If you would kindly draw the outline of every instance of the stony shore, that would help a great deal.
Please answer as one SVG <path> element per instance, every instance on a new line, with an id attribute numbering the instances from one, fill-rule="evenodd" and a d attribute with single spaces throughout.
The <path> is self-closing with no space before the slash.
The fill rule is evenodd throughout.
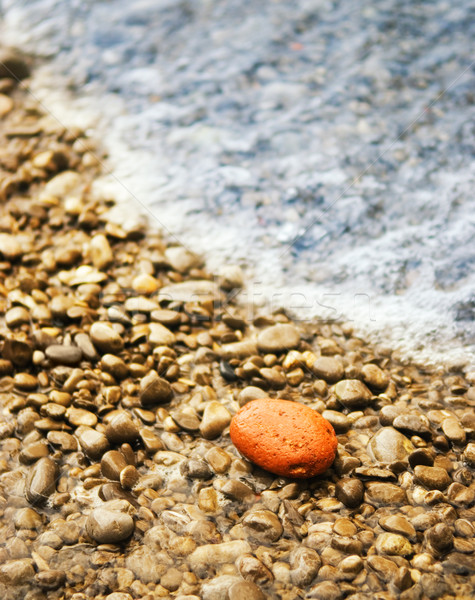
<path id="1" fill-rule="evenodd" d="M 130 599 L 241 600 L 314 598 L 324 600 L 472 598 L 475 591 L 475 480 L 475 374 L 434 371 L 403 363 L 388 348 L 372 347 L 353 335 L 351 325 L 319 322 L 295 323 L 283 312 L 255 314 L 251 322 L 232 298 L 244 282 L 239 268 L 230 265 L 218 278 L 207 272 L 199 258 L 143 226 L 116 225 L 106 217 L 114 199 L 93 196 L 90 186 L 101 170 L 96 145 L 79 131 L 65 131 L 6 76 L 0 82 L 0 596 L 6 600 Z M 338 455 L 332 467 L 321 476 L 306 480 L 285 479 L 258 469 L 240 456 L 229 438 L 230 419 L 246 402 L 259 397 L 284 398 L 310 406 L 331 422 L 338 436 Z"/>

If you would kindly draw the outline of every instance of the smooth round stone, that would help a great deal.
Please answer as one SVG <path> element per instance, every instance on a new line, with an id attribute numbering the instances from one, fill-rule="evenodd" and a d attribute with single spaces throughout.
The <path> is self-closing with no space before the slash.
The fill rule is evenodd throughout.
<path id="1" fill-rule="evenodd" d="M 129 372 L 129 368 L 121 358 L 116 356 L 112 354 L 105 354 L 101 360 L 101 366 L 104 371 L 112 375 L 115 379 L 120 380 L 124 379 L 128 376 Z"/>
<path id="2" fill-rule="evenodd" d="M 105 434 L 110 443 L 115 444 L 130 443 L 135 441 L 139 436 L 139 429 L 127 412 L 123 411 L 118 411 L 108 416 Z"/>
<path id="3" fill-rule="evenodd" d="M 412 554 L 413 551 L 412 546 L 406 538 L 400 535 L 392 533 L 383 533 L 378 536 L 375 543 L 375 547 L 379 553 L 383 554 L 401 556 L 406 556 Z"/>
<path id="4" fill-rule="evenodd" d="M 131 516 L 127 513 L 110 510 L 106 508 L 99 507 L 93 510 L 89 515 L 86 522 L 86 530 L 89 536 L 97 542 L 101 544 L 113 544 L 118 543 L 127 539 L 131 536 L 134 530 L 134 522 Z"/>
<path id="5" fill-rule="evenodd" d="M 205 480 L 209 479 L 213 476 L 213 472 L 209 466 L 204 460 L 200 459 L 190 459 L 183 461 L 180 465 L 180 471 L 183 476 L 188 477 L 192 479 L 198 479 Z"/>
<path id="6" fill-rule="evenodd" d="M 386 389 L 389 383 L 389 375 L 381 369 L 377 365 L 373 364 L 367 364 L 362 367 L 361 372 L 362 377 L 364 382 L 368 387 L 377 391 L 381 391 Z"/>
<path id="7" fill-rule="evenodd" d="M 107 237 L 103 234 L 95 234 L 90 241 L 90 252 L 93 264 L 98 270 L 104 270 L 113 262 L 114 256 Z"/>
<path id="8" fill-rule="evenodd" d="M 34 577 L 35 571 L 31 559 L 21 559 L 19 560 L 11 560 L 6 562 L 0 566 L 0 582 L 9 585 L 15 586 L 28 584 Z"/>
<path id="9" fill-rule="evenodd" d="M 230 429 L 231 439 L 238 450 L 248 459 L 264 469 L 276 474 L 289 477 L 308 478 L 324 472 L 334 461 L 338 442 L 332 426 L 319 413 L 304 405 L 286 400 L 258 399 L 245 404 L 232 419 Z"/>
<path id="10" fill-rule="evenodd" d="M 36 389 L 38 385 L 38 379 L 33 375 L 29 373 L 25 373 L 17 373 L 14 377 L 14 384 L 18 389 L 27 391 L 31 391 Z"/>
<path id="11" fill-rule="evenodd" d="M 149 334 L 148 339 L 150 343 L 154 346 L 170 346 L 174 344 L 176 340 L 175 334 L 162 324 L 157 322 L 153 322 L 149 324 Z"/>
<path id="12" fill-rule="evenodd" d="M 142 273 L 137 275 L 132 282 L 132 289 L 136 292 L 140 294 L 151 294 L 157 290 L 160 286 L 160 282 L 154 277 L 146 273 Z"/>
<path id="13" fill-rule="evenodd" d="M 447 488 L 452 481 L 446 470 L 440 467 L 433 467 L 422 465 L 417 465 L 414 469 L 415 481 L 428 489 L 441 491 Z"/>
<path id="14" fill-rule="evenodd" d="M 329 421 L 332 426 L 337 434 L 342 433 L 346 433 L 351 427 L 351 422 L 349 418 L 344 414 L 338 411 L 330 410 L 324 410 L 322 414 L 323 418 Z"/>
<path id="15" fill-rule="evenodd" d="M 110 450 L 105 453 L 102 457 L 101 462 L 101 472 L 103 476 L 111 480 L 120 481 L 120 475 L 122 470 L 126 468 L 128 464 L 124 457 L 122 453 L 116 450 Z"/>
<path id="16" fill-rule="evenodd" d="M 421 414 L 401 414 L 396 416 L 392 423 L 394 428 L 407 432 L 411 435 L 418 435 L 424 439 L 429 438 L 431 433 L 429 421 L 425 415 Z"/>
<path id="17" fill-rule="evenodd" d="M 361 408 L 366 407 L 370 402 L 372 398 L 372 394 L 368 388 L 360 381 L 355 379 L 346 379 L 338 382 L 335 386 L 335 394 L 339 401 L 346 407 L 350 409 Z"/>
<path id="18" fill-rule="evenodd" d="M 291 580 L 293 584 L 300 587 L 304 587 L 310 585 L 314 579 L 316 577 L 321 566 L 321 560 L 317 552 L 313 549 L 309 548 L 300 547 L 291 552 L 289 559 L 291 569 L 290 574 Z"/>
<path id="19" fill-rule="evenodd" d="M 199 427 L 201 435 L 206 439 L 213 439 L 221 435 L 221 434 L 231 421 L 231 415 L 227 409 L 219 401 L 211 401 L 206 404 L 201 422 Z"/>
<path id="20" fill-rule="evenodd" d="M 17 511 L 14 516 L 14 524 L 17 529 L 29 529 L 33 530 L 37 529 L 41 526 L 43 522 L 43 518 L 39 513 L 34 510 L 30 508 L 22 508 Z"/>
<path id="21" fill-rule="evenodd" d="M 44 590 L 55 590 L 62 586 L 65 582 L 66 578 L 66 573 L 60 570 L 56 570 L 48 569 L 50 570 L 43 571 L 36 574 L 35 579 L 36 582 L 39 587 Z"/>
<path id="22" fill-rule="evenodd" d="M 124 343 L 120 335 L 108 324 L 101 322 L 94 322 L 91 327 L 89 333 L 92 341 L 96 348 L 101 352 L 114 354 L 122 350 Z"/>
<path id="23" fill-rule="evenodd" d="M 260 351 L 266 353 L 280 353 L 297 347 L 300 342 L 300 334 L 296 328 L 290 324 L 277 324 L 260 332 L 257 338 L 257 346 Z"/>
<path id="24" fill-rule="evenodd" d="M 471 442 L 471 443 L 467 444 L 464 451 L 463 456 L 463 457 L 467 464 L 473 467 L 475 467 L 475 443 Z"/>
<path id="25" fill-rule="evenodd" d="M 262 543 L 272 543 L 277 541 L 283 533 L 283 527 L 278 517 L 271 510 L 253 510 L 244 517 L 242 522 L 244 529 L 250 538 Z"/>
<path id="26" fill-rule="evenodd" d="M 265 600 L 266 598 L 265 594 L 261 591 L 257 585 L 251 582 L 247 581 L 239 581 L 231 585 L 228 594 L 229 600 Z"/>
<path id="27" fill-rule="evenodd" d="M 78 427 L 80 426 L 93 427 L 97 424 L 98 420 L 97 416 L 93 413 L 87 410 L 73 407 L 70 407 L 67 411 L 66 416 L 71 425 Z"/>
<path id="28" fill-rule="evenodd" d="M 82 350 L 78 347 L 58 344 L 54 344 L 47 347 L 45 351 L 46 357 L 56 364 L 71 366 L 77 365 L 82 360 Z"/>
<path id="29" fill-rule="evenodd" d="M 158 376 L 157 371 L 150 371 L 150 373 L 141 380 L 140 387 L 140 398 L 143 406 L 148 406 L 168 402 L 173 396 L 173 391 L 168 381 Z"/>
<path id="30" fill-rule="evenodd" d="M 266 392 L 260 388 L 252 386 L 247 386 L 240 391 L 238 397 L 238 402 L 240 407 L 244 406 L 244 405 L 253 400 L 267 397 Z"/>
<path id="31" fill-rule="evenodd" d="M 21 256 L 24 251 L 21 244 L 17 238 L 13 235 L 5 233 L 0 233 L 0 256 L 2 256 L 7 260 L 14 260 Z"/>
<path id="32" fill-rule="evenodd" d="M 177 311 L 165 309 L 159 309 L 152 311 L 150 316 L 152 320 L 162 324 L 166 326 L 176 326 L 180 324 L 182 319 L 181 314 Z"/>
<path id="33" fill-rule="evenodd" d="M 88 457 L 94 459 L 100 458 L 109 448 L 109 443 L 106 436 L 102 433 L 91 428 L 81 426 L 76 431 L 76 435 L 83 450 Z"/>
<path id="34" fill-rule="evenodd" d="M 125 490 L 129 490 L 133 488 L 137 483 L 140 477 L 139 473 L 134 465 L 128 464 L 120 473 L 119 481 L 121 485 Z"/>
<path id="35" fill-rule="evenodd" d="M 453 530 L 449 526 L 444 523 L 438 523 L 433 527 L 426 531 L 426 535 L 427 539 L 431 545 L 436 551 L 441 552 L 445 552 L 449 551 L 452 547 L 454 542 Z"/>
<path id="36" fill-rule="evenodd" d="M 406 459 L 410 453 L 415 449 L 410 440 L 397 430 L 391 427 L 383 427 L 371 439 L 367 448 L 369 456 L 375 461 L 386 463 L 390 463 L 396 461 Z"/>
<path id="37" fill-rule="evenodd" d="M 30 314 L 25 308 L 20 306 L 16 306 L 8 310 L 5 314 L 5 322 L 7 326 L 11 329 L 21 326 L 21 325 L 30 323 Z"/>
<path id="38" fill-rule="evenodd" d="M 459 444 L 463 444 L 466 439 L 466 434 L 464 430 L 457 419 L 452 417 L 444 419 L 442 423 L 442 430 L 448 439 L 454 443 Z"/>
<path id="39" fill-rule="evenodd" d="M 319 378 L 324 380 L 328 383 L 335 383 L 342 379 L 344 375 L 344 369 L 342 364 L 339 360 L 332 357 L 322 356 L 315 360 L 311 367 L 314 374 Z"/>
<path id="40" fill-rule="evenodd" d="M 364 486 L 360 479 L 346 478 L 348 479 L 342 479 L 337 482 L 335 489 L 337 499 L 349 508 L 355 508 L 360 505 L 363 500 L 364 492 Z"/>
<path id="41" fill-rule="evenodd" d="M 29 476 L 27 478 L 25 486 L 25 494 L 28 501 L 32 504 L 42 504 L 46 502 L 50 495 L 54 493 L 59 472 L 58 464 L 49 457 L 44 457 L 39 459 L 31 469 Z"/>
<path id="42" fill-rule="evenodd" d="M 10 361 L 15 365 L 19 367 L 26 367 L 31 360 L 33 352 L 33 346 L 30 342 L 8 338 L 4 340 L 3 351 L 3 359 L 6 359 Z"/>
<path id="43" fill-rule="evenodd" d="M 97 352 L 93 344 L 89 335 L 83 332 L 79 332 L 74 338 L 76 345 L 80 348 L 85 359 L 89 361 L 93 361 L 97 360 L 98 356 Z"/>

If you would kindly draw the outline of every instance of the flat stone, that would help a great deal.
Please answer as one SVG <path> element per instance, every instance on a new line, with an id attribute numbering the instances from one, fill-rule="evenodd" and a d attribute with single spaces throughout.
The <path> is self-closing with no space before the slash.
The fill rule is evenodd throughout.
<path id="1" fill-rule="evenodd" d="M 75 437 L 66 432 L 60 431 L 50 431 L 47 435 L 47 439 L 49 443 L 56 447 L 63 452 L 72 452 L 78 450 L 78 442 Z"/>
<path id="2" fill-rule="evenodd" d="M 257 585 L 251 582 L 247 581 L 239 581 L 232 584 L 229 588 L 229 600 L 266 600 L 265 594 L 261 591 Z"/>
<path id="3" fill-rule="evenodd" d="M 450 441 L 457 444 L 461 444 L 465 443 L 466 438 L 466 434 L 464 430 L 457 419 L 453 417 L 450 417 L 443 420 L 442 425 L 442 431 Z"/>
<path id="4" fill-rule="evenodd" d="M 39 459 L 31 469 L 26 481 L 25 488 L 25 494 L 28 501 L 32 504 L 44 504 L 48 499 L 50 495 L 54 493 L 56 487 L 56 483 L 59 473 L 59 469 L 57 463 L 49 457 L 45 457 Z"/>
<path id="5" fill-rule="evenodd" d="M 154 277 L 146 273 L 142 273 L 137 275 L 132 282 L 132 289 L 136 292 L 140 294 L 146 294 L 146 295 L 154 293 L 160 286 L 160 282 Z"/>
<path id="6" fill-rule="evenodd" d="M 242 455 L 262 468 L 276 474 L 289 477 L 306 478 L 322 473 L 332 464 L 335 457 L 338 442 L 332 426 L 317 412 L 302 404 L 285 400 L 258 399 L 248 403 L 233 417 L 230 428 L 231 440 Z"/>
<path id="7" fill-rule="evenodd" d="M 31 559 L 21 559 L 17 560 L 11 560 L 6 562 L 0 566 L 0 582 L 1 582 L 9 586 L 18 586 L 27 584 L 33 580 L 35 573 Z"/>
<path id="8" fill-rule="evenodd" d="M 393 427 L 413 435 L 418 435 L 424 439 L 429 438 L 431 434 L 429 421 L 425 415 L 421 414 L 399 414 L 393 421 Z"/>
<path id="9" fill-rule="evenodd" d="M 414 471 L 415 481 L 428 489 L 445 490 L 452 481 L 446 470 L 440 467 L 433 467 L 422 465 L 416 465 Z"/>
<path id="10" fill-rule="evenodd" d="M 86 522 L 86 530 L 89 536 L 100 544 L 113 544 L 121 542 L 127 539 L 132 535 L 135 526 L 132 517 L 127 513 L 110 510 L 106 508 L 99 507 L 91 511 Z"/>
<path id="11" fill-rule="evenodd" d="M 377 431 L 368 444 L 368 455 L 375 461 L 389 463 L 400 460 L 405 460 L 414 449 L 414 447 L 410 440 L 397 430 L 391 427 L 384 427 Z"/>
<path id="12" fill-rule="evenodd" d="M 400 515 L 383 515 L 379 520 L 379 525 L 387 531 L 401 535 L 406 537 L 413 542 L 417 541 L 416 532 L 414 527 L 404 516 Z"/>
<path id="13" fill-rule="evenodd" d="M 300 340 L 300 334 L 296 328 L 290 324 L 277 324 L 260 332 L 257 338 L 257 346 L 260 351 L 266 353 L 280 353 L 298 347 Z"/>
<path id="14" fill-rule="evenodd" d="M 258 354 L 257 344 L 251 340 L 244 340 L 244 341 L 225 344 L 221 347 L 221 355 L 224 359 L 228 360 L 232 358 L 244 358 Z"/>
<path id="15" fill-rule="evenodd" d="M 338 411 L 332 410 L 323 410 L 322 417 L 329 421 L 332 426 L 337 434 L 342 433 L 346 433 L 351 427 L 351 422 L 349 418 L 344 414 Z"/>
<path id="16" fill-rule="evenodd" d="M 206 544 L 196 548 L 189 557 L 189 562 L 192 570 L 199 570 L 213 565 L 232 564 L 242 555 L 251 552 L 251 548 L 248 542 L 241 540 L 232 540 L 234 541 L 225 542 L 218 544 Z"/>
<path id="17" fill-rule="evenodd" d="M 46 357 L 56 364 L 59 364 L 71 366 L 75 366 L 82 360 L 82 351 L 79 347 L 68 345 L 54 344 L 47 347 L 45 351 Z"/>
<path id="18" fill-rule="evenodd" d="M 389 505 L 398 505 L 407 504 L 407 498 L 405 490 L 394 484 L 381 482 L 367 482 L 366 484 L 365 501 L 376 506 Z"/>
<path id="19" fill-rule="evenodd" d="M 355 379 L 346 379 L 338 382 L 335 386 L 335 394 L 339 401 L 346 407 L 350 409 L 362 408 L 368 406 L 372 398 L 372 394 L 368 388 L 360 381 Z"/>
<path id="20" fill-rule="evenodd" d="M 96 415 L 90 411 L 80 408 L 70 407 L 67 411 L 66 416 L 70 424 L 77 427 L 82 426 L 91 427 L 95 427 L 98 421 L 98 419 Z"/>
<path id="21" fill-rule="evenodd" d="M 176 326 L 180 324 L 182 319 L 181 313 L 173 310 L 163 309 L 158 309 L 153 311 L 152 311 L 150 316 L 152 320 L 162 324 L 169 327 L 172 326 Z"/>
<path id="22" fill-rule="evenodd" d="M 160 289 L 158 295 L 158 301 L 179 302 L 185 303 L 190 302 L 195 302 L 197 303 L 225 299 L 216 282 L 207 280 L 191 280 L 165 286 Z"/>

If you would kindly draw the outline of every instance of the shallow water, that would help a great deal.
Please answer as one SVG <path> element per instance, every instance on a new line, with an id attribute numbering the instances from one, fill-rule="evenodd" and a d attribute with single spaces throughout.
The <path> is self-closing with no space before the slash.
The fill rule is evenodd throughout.
<path id="1" fill-rule="evenodd" d="M 312 315 L 351 319 L 358 330 L 415 358 L 461 362 L 474 357 L 475 205 L 473 42 L 475 38 L 474 1 L 404 3 L 395 0 L 343 2 L 307 0 L 274 2 L 220 1 L 65 2 L 4 0 L 1 39 L 49 60 L 39 71 L 32 88 L 54 115 L 70 123 L 72 116 L 84 124 L 92 114 L 99 118 L 98 130 L 110 155 L 113 176 L 105 179 L 101 188 L 121 197 L 128 213 L 148 208 L 147 215 L 188 247 L 205 254 L 212 269 L 229 261 L 247 266 L 252 282 L 242 299 L 290 306 L 301 319 Z M 71 89 L 76 103 L 64 100 Z"/>

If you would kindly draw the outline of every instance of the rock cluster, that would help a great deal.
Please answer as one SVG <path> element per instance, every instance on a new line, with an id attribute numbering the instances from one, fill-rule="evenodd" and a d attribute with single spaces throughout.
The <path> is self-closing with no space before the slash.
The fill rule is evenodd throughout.
<path id="1" fill-rule="evenodd" d="M 282 312 L 256 314 L 251 321 L 225 295 L 244 282 L 240 271 L 231 264 L 216 282 L 189 251 L 130 221 L 120 225 L 107 219 L 111 201 L 95 197 L 91 184 L 98 171 L 95 145 L 80 132 L 66 131 L 47 117 L 8 80 L 0 79 L 2 116 L 0 134 L 0 597 L 8 599 L 50 600 L 120 600 L 166 598 L 217 600 L 277 598 L 386 599 L 471 598 L 475 588 L 475 412 L 475 376 L 402 364 L 396 353 L 364 343 L 347 324 L 294 323 Z M 280 399 L 332 424 L 338 444 L 334 461 L 324 473 L 309 479 L 289 478 L 261 469 L 242 457 L 229 436 L 231 418 L 265 398 Z"/>

